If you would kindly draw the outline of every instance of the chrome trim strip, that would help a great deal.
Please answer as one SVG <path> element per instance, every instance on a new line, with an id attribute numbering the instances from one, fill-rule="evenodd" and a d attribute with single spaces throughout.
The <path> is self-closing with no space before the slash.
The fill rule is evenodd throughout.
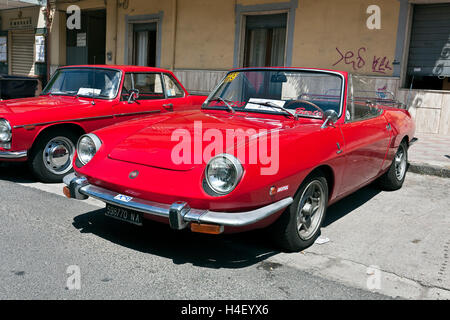
<path id="1" fill-rule="evenodd" d="M 112 115 L 107 115 L 109 116 L 102 116 L 87 118 L 70 119 L 66 120 L 55 121 L 39 123 L 32 124 L 18 125 L 17 125 L 13 127 L 15 129 L 27 127 L 32 126 L 39 126 L 58 123 L 74 122 L 79 121 L 94 120 L 111 118 L 115 117 Z"/>
<path id="2" fill-rule="evenodd" d="M 27 152 L 26 150 L 24 151 L 10 152 L 0 151 L 0 159 L 17 159 L 27 157 Z"/>
<path id="3" fill-rule="evenodd" d="M 184 214 L 183 218 L 185 222 L 191 222 L 213 224 L 228 226 L 241 227 L 253 224 L 270 216 L 289 206 L 293 201 L 293 197 L 289 197 L 268 205 L 254 210 L 241 212 L 219 212 L 200 209 L 191 209 L 190 207 L 188 212 Z M 149 201 L 137 198 L 134 198 L 128 202 L 121 201 L 115 198 L 118 193 L 93 185 L 87 185 L 79 188 L 80 193 L 94 198 L 109 204 L 151 215 L 163 217 L 169 219 L 171 209 L 176 203 L 171 205 Z"/>
<path id="4" fill-rule="evenodd" d="M 144 114 L 148 114 L 159 113 L 162 111 L 160 110 L 152 110 L 150 111 L 146 111 L 130 113 L 114 114 L 114 118 L 115 117 L 130 116 Z"/>
<path id="5" fill-rule="evenodd" d="M 64 120 L 48 122 L 38 123 L 33 124 L 17 125 L 13 127 L 15 129 L 34 126 L 39 126 L 52 124 L 61 123 L 73 122 L 82 121 L 95 120 L 111 118 L 118 117 L 126 116 L 130 116 L 142 114 L 147 114 L 158 113 L 162 111 L 160 110 L 153 110 L 149 111 L 145 111 L 141 112 L 129 113 L 115 114 L 106 116 L 102 116 L 87 118 L 83 118 Z"/>

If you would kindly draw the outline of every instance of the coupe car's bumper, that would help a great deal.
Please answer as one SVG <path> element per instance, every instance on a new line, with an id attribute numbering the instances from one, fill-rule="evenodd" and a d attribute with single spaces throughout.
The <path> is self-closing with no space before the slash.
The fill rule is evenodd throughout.
<path id="1" fill-rule="evenodd" d="M 220 226 L 223 232 L 223 226 L 242 227 L 254 224 L 282 210 L 290 205 L 294 200 L 290 197 L 286 198 L 263 207 L 254 210 L 241 212 L 221 212 L 199 209 L 190 208 L 186 202 L 177 202 L 169 204 L 158 203 L 142 199 L 124 196 L 117 193 L 91 184 L 83 177 L 78 177 L 74 174 L 70 174 L 64 178 L 64 182 L 67 186 L 64 193 L 69 197 L 81 200 L 91 197 L 102 201 L 108 204 L 140 212 L 146 215 L 163 217 L 168 219 L 171 228 L 179 230 L 186 228 L 191 223 L 214 225 Z"/>
<path id="2" fill-rule="evenodd" d="M 27 156 L 27 151 L 18 151 L 14 152 L 6 151 L 0 151 L 0 160 L 3 159 L 19 159 L 26 158 Z"/>

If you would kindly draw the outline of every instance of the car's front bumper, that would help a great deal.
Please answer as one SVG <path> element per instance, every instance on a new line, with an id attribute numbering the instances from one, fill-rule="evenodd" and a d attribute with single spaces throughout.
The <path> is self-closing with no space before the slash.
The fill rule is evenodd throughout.
<path id="1" fill-rule="evenodd" d="M 293 202 L 293 198 L 289 197 L 254 210 L 241 212 L 220 212 L 201 209 L 196 209 L 190 208 L 186 202 L 177 202 L 170 204 L 164 204 L 137 198 L 123 197 L 116 192 L 93 185 L 89 184 L 86 178 L 82 177 L 78 177 L 74 174 L 70 174 L 64 178 L 64 182 L 67 186 L 65 194 L 69 197 L 82 200 L 92 197 L 108 204 L 143 213 L 145 215 L 168 218 L 171 228 L 179 230 L 186 228 L 191 223 L 222 226 L 239 227 L 243 227 L 251 225 L 263 220 L 279 212 L 287 207 Z"/>
<path id="2" fill-rule="evenodd" d="M 27 151 L 0 151 L 0 160 L 4 159 L 9 160 L 18 159 L 22 159 L 27 157 Z"/>

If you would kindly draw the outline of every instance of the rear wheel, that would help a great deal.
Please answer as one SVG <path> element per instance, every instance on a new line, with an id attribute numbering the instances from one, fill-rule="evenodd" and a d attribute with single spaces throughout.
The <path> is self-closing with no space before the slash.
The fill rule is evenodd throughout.
<path id="1" fill-rule="evenodd" d="M 404 182 L 406 175 L 408 163 L 408 150 L 407 143 L 403 140 L 398 149 L 390 167 L 388 171 L 378 179 L 378 184 L 381 188 L 385 190 L 392 191 L 397 190 L 401 188 Z"/>
<path id="2" fill-rule="evenodd" d="M 31 170 L 36 177 L 43 182 L 61 182 L 64 176 L 73 171 L 72 162 L 78 135 L 71 131 L 59 130 L 53 130 L 45 133 L 41 136 L 32 149 L 29 160 L 29 165 Z"/>
<path id="3" fill-rule="evenodd" d="M 321 174 L 316 174 L 309 177 L 303 182 L 294 199 L 294 201 L 291 205 L 274 224 L 273 235 L 280 246 L 285 250 L 291 252 L 300 251 L 312 245 L 320 234 L 320 229 L 324 220 L 328 203 L 328 186 L 326 178 Z"/>

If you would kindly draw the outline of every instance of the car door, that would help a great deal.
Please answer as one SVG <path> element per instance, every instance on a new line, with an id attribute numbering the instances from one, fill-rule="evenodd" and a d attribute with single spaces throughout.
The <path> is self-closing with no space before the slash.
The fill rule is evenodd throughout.
<path id="1" fill-rule="evenodd" d="M 126 72 L 122 89 L 120 102 L 113 107 L 114 116 L 119 122 L 138 117 L 162 112 L 167 111 L 164 105 L 167 104 L 161 72 L 143 72 L 141 73 L 127 73 Z M 138 97 L 130 97 L 131 90 L 136 89 L 139 91 Z"/>
<path id="2" fill-rule="evenodd" d="M 391 129 L 390 125 L 384 116 L 382 110 L 373 105 L 365 103 L 355 103 L 347 111 L 346 122 L 340 126 L 345 142 L 344 154 L 346 163 L 342 183 L 342 189 L 343 193 L 348 193 L 355 190 L 375 177 L 380 173 L 383 162 L 386 156 L 391 137 Z"/>
<path id="3" fill-rule="evenodd" d="M 163 76 L 165 92 L 167 98 L 167 102 L 165 102 L 164 107 L 166 110 L 179 111 L 190 109 L 194 107 L 193 103 L 193 99 L 189 99 L 188 94 L 184 88 L 180 84 L 175 77 L 168 73 L 163 73 Z"/>

